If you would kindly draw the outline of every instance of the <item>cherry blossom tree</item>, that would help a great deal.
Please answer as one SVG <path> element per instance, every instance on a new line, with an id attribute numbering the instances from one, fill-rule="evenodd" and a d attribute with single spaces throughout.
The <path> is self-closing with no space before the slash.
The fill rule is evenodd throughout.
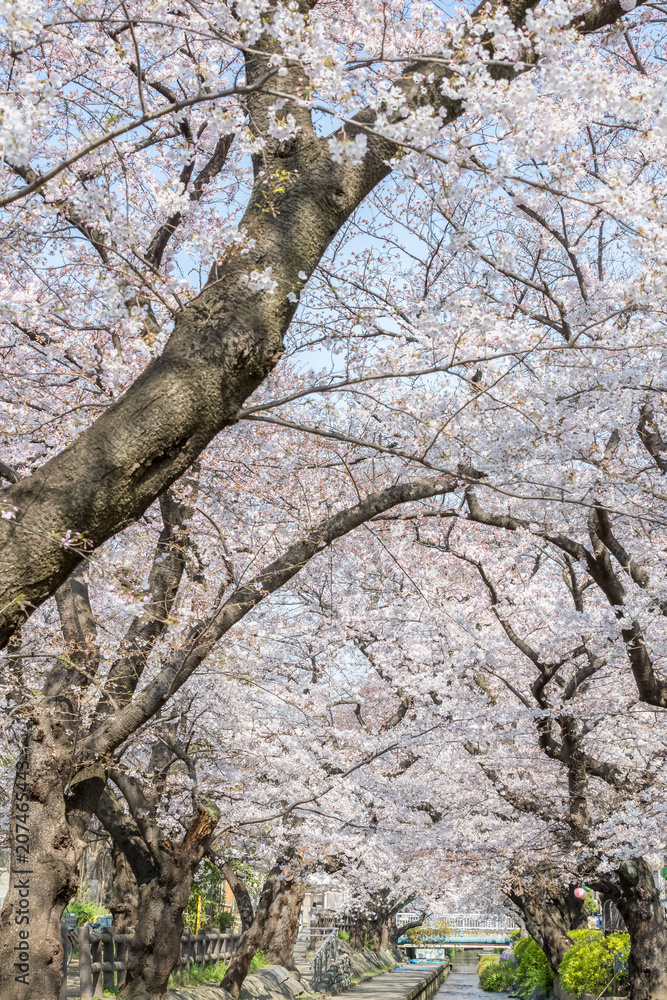
<path id="1" fill-rule="evenodd" d="M 592 35 L 628 13 L 619 1 L 586 9 L 513 3 L 446 20 L 429 5 L 356 8 L 305 2 L 243 7 L 189 4 L 179 13 L 162 3 L 108 9 L 103 3 L 76 14 L 55 2 L 8 8 L 4 22 L 6 136 L 1 201 L 12 236 L 5 260 L 7 350 L 26 353 L 61 381 L 75 380 L 65 422 L 50 446 L 20 456 L 25 475 L 3 492 L 2 643 L 6 644 L 18 625 L 65 580 L 81 557 L 136 519 L 185 471 L 218 432 L 238 419 L 239 408 L 279 361 L 300 293 L 342 226 L 403 156 L 403 174 L 419 169 L 424 157 L 438 163 L 464 140 L 446 128 L 459 121 L 472 138 L 480 114 L 524 117 L 542 89 L 534 67 L 545 65 L 545 86 L 554 109 L 593 56 L 595 82 L 618 115 L 635 106 L 612 66 L 602 66 Z M 647 76 L 646 114 L 660 117 L 660 84 Z M 240 159 L 227 184 L 219 180 L 230 155 Z M 546 146 L 556 145 L 564 131 L 554 122 Z M 212 196 L 222 186 L 220 210 Z M 209 217 L 203 232 L 194 219 Z M 155 356 L 146 364 L 145 342 Z"/>
<path id="2" fill-rule="evenodd" d="M 183 482 L 184 499 L 168 494 L 161 501 L 162 524 L 146 585 L 146 599 L 132 614 L 125 630 L 112 645 L 97 642 L 98 624 L 93 616 L 88 585 L 76 573 L 56 595 L 64 645 L 46 629 L 9 656 L 17 719 L 27 724 L 15 773 L 24 791 L 16 797 L 10 829 L 14 872 L 24 871 L 27 857 L 23 829 L 28 828 L 31 874 L 40 873 L 35 882 L 31 928 L 44 928 L 32 947 L 31 967 L 35 982 L 40 976 L 45 996 L 58 989 L 59 967 L 53 960 L 60 950 L 60 913 L 75 890 L 83 835 L 98 804 L 115 753 L 164 706 L 202 664 L 228 630 L 342 534 L 397 503 L 418 501 L 452 489 L 450 481 L 436 477 L 391 487 L 323 520 L 259 572 L 250 572 L 245 582 L 233 571 L 223 548 L 222 563 L 212 574 L 213 592 L 206 596 L 198 594 L 196 554 L 192 556 L 187 525 L 199 487 L 195 479 Z M 6 898 L 2 919 L 5 930 L 1 945 L 11 953 L 14 919 L 18 913 L 21 886 L 14 880 Z M 195 561 L 189 566 L 191 606 L 173 619 L 188 559 Z M 185 877 L 198 860 L 186 833 L 183 849 L 186 854 Z M 109 624 L 118 628 L 118 611 L 107 590 Z M 37 662 L 37 674 L 23 674 L 24 665 Z M 156 891 L 165 889 L 158 875 L 149 883 Z M 39 697 L 30 697 L 27 689 L 37 680 Z M 13 970 L 7 962 L 8 989 L 13 990 Z M 140 803 L 133 812 L 135 823 L 143 808 Z M 107 573 L 102 567 L 101 581 L 103 594 Z M 224 545 L 223 535 L 216 537 L 216 547 Z M 203 846 L 212 830 L 201 835 Z M 46 671 L 38 669 L 46 659 Z"/>
<path id="3" fill-rule="evenodd" d="M 0 206 L 5 212 L 3 394 L 2 602 L 9 737 L 20 750 L 11 825 L 15 878 L 24 878 L 28 835 L 32 869 L 31 986 L 47 998 L 58 992 L 59 915 L 74 889 L 83 839 L 119 753 L 190 684 L 204 683 L 213 660 L 256 656 L 281 679 L 289 669 L 304 687 L 303 669 L 278 654 L 298 650 L 342 756 L 339 728 L 351 741 L 341 774 L 362 759 L 374 776 L 339 803 L 341 822 L 370 827 L 368 852 L 353 879 L 363 899 L 403 898 L 476 860 L 452 808 L 478 767 L 459 731 L 490 696 L 472 692 L 466 670 L 488 654 L 484 636 L 507 643 L 512 623 L 499 582 L 512 564 L 549 564 L 548 586 L 535 570 L 533 631 L 556 636 L 554 657 L 522 639 L 545 685 L 591 683 L 607 708 L 626 698 L 663 708 L 663 393 L 664 137 L 662 43 L 652 7 L 629 16 L 623 4 L 485 7 L 448 21 L 428 5 L 363 7 L 326 3 L 293 5 L 92 7 L 77 15 L 55 3 L 3 13 L 7 121 Z M 553 774 L 590 751 L 568 707 L 521 724 Z M 24 886 L 13 882 L 0 923 L 0 995 L 16 996 L 11 955 Z M 426 787 L 433 759 L 444 761 L 450 770 L 436 801 Z M 635 859 L 645 851 L 630 798 L 627 836 Z M 499 848 L 503 825 L 482 823 L 486 855 Z M 564 617 L 554 573 L 566 576 L 572 607 Z M 562 779 L 550 778 L 555 812 L 562 811 Z M 628 741 L 646 739 L 628 710 Z M 510 666 L 485 666 L 513 684 Z M 453 528 L 468 533 L 453 555 Z M 543 819 L 532 815 L 526 829 L 541 832 Z M 613 667 L 621 687 L 605 683 Z"/>

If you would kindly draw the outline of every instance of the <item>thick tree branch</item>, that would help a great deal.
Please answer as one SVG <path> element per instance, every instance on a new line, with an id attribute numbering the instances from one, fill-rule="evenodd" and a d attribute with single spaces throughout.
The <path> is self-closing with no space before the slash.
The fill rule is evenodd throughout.
<path id="1" fill-rule="evenodd" d="M 161 842 L 162 836 L 155 819 L 155 810 L 145 794 L 140 781 L 132 777 L 123 771 L 114 768 L 109 775 L 111 779 L 121 792 L 128 806 L 130 813 L 142 839 L 155 864 L 159 866 L 162 847 Z"/>

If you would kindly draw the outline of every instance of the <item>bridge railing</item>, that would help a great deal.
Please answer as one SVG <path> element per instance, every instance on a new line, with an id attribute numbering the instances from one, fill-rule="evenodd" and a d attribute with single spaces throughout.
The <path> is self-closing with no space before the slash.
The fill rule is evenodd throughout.
<path id="1" fill-rule="evenodd" d="M 447 913 L 439 916 L 424 920 L 421 926 L 428 928 L 430 925 L 446 923 L 452 930 L 487 931 L 511 931 L 519 928 L 517 922 L 507 914 L 499 913 Z M 418 919 L 421 914 L 401 910 L 396 916 L 396 924 L 399 928 Z"/>

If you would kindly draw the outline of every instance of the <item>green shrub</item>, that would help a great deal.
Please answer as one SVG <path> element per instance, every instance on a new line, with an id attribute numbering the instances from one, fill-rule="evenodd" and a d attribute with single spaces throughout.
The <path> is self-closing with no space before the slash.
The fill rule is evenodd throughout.
<path id="1" fill-rule="evenodd" d="M 482 971 L 487 967 L 492 964 L 496 964 L 498 961 L 498 954 L 487 954 L 480 956 L 477 967 L 477 973 L 481 978 Z"/>
<path id="2" fill-rule="evenodd" d="M 511 989 L 516 976 L 516 962 L 511 954 L 503 953 L 503 955 L 493 954 L 481 956 L 478 963 L 477 970 L 479 976 L 481 988 L 488 992 L 501 992 Z"/>
<path id="3" fill-rule="evenodd" d="M 228 965 L 222 962 L 214 963 L 210 963 L 204 966 L 203 977 L 204 982 L 220 982 L 227 970 Z"/>
<path id="4" fill-rule="evenodd" d="M 573 943 L 566 953 L 559 969 L 559 978 L 564 989 L 579 998 L 584 992 L 598 996 L 609 987 L 614 975 L 614 956 L 626 962 L 629 954 L 629 935 L 620 933 L 612 934 L 605 938 L 602 931 L 589 929 L 571 932 L 569 936 Z"/>
<path id="5" fill-rule="evenodd" d="M 516 966 L 505 961 L 500 961 L 492 957 L 492 961 L 484 966 L 480 974 L 480 985 L 482 989 L 488 992 L 503 992 L 509 990 L 512 986 L 514 982 L 516 974 Z"/>
<path id="6" fill-rule="evenodd" d="M 518 962 L 516 973 L 517 986 L 515 991 L 518 995 L 526 1000 L 538 986 L 545 995 L 550 994 L 554 979 L 554 974 L 543 951 L 531 936 L 527 936 L 516 942 L 513 947 L 513 951 L 515 958 Z"/>
<path id="7" fill-rule="evenodd" d="M 349 941 L 350 937 L 349 933 L 343 930 L 339 930 L 338 933 L 338 939 L 340 940 Z"/>
<path id="8" fill-rule="evenodd" d="M 184 970 L 182 977 L 178 969 L 169 978 L 168 987 L 176 989 L 180 986 L 191 984 L 196 985 L 203 985 L 204 983 L 215 982 L 220 983 L 228 967 L 225 963 L 209 963 L 204 966 L 192 965 L 190 971 L 189 980 Z M 250 963 L 248 974 L 256 972 L 263 968 L 268 967 L 271 963 L 267 961 L 262 951 L 257 951 Z"/>
<path id="9" fill-rule="evenodd" d="M 481 988 L 489 992 L 500 992 L 514 988 L 514 992 L 524 1000 L 528 999 L 537 986 L 546 995 L 550 993 L 554 976 L 544 953 L 531 937 L 523 937 L 514 943 L 512 950 L 506 950 L 501 956 L 487 955 L 481 957 L 477 967 Z"/>
<path id="10" fill-rule="evenodd" d="M 221 911 L 217 914 L 217 924 L 220 931 L 223 932 L 233 930 L 236 918 L 235 918 L 234 914 L 229 911 Z"/>

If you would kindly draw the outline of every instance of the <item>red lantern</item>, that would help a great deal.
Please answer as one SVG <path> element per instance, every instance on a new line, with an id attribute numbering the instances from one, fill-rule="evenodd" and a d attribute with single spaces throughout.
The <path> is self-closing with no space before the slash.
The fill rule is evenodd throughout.
<path id="1" fill-rule="evenodd" d="M 576 889 L 575 887 L 574 893 L 577 898 L 582 899 L 586 897 L 586 893 L 585 889 L 581 887 L 577 887 Z"/>

